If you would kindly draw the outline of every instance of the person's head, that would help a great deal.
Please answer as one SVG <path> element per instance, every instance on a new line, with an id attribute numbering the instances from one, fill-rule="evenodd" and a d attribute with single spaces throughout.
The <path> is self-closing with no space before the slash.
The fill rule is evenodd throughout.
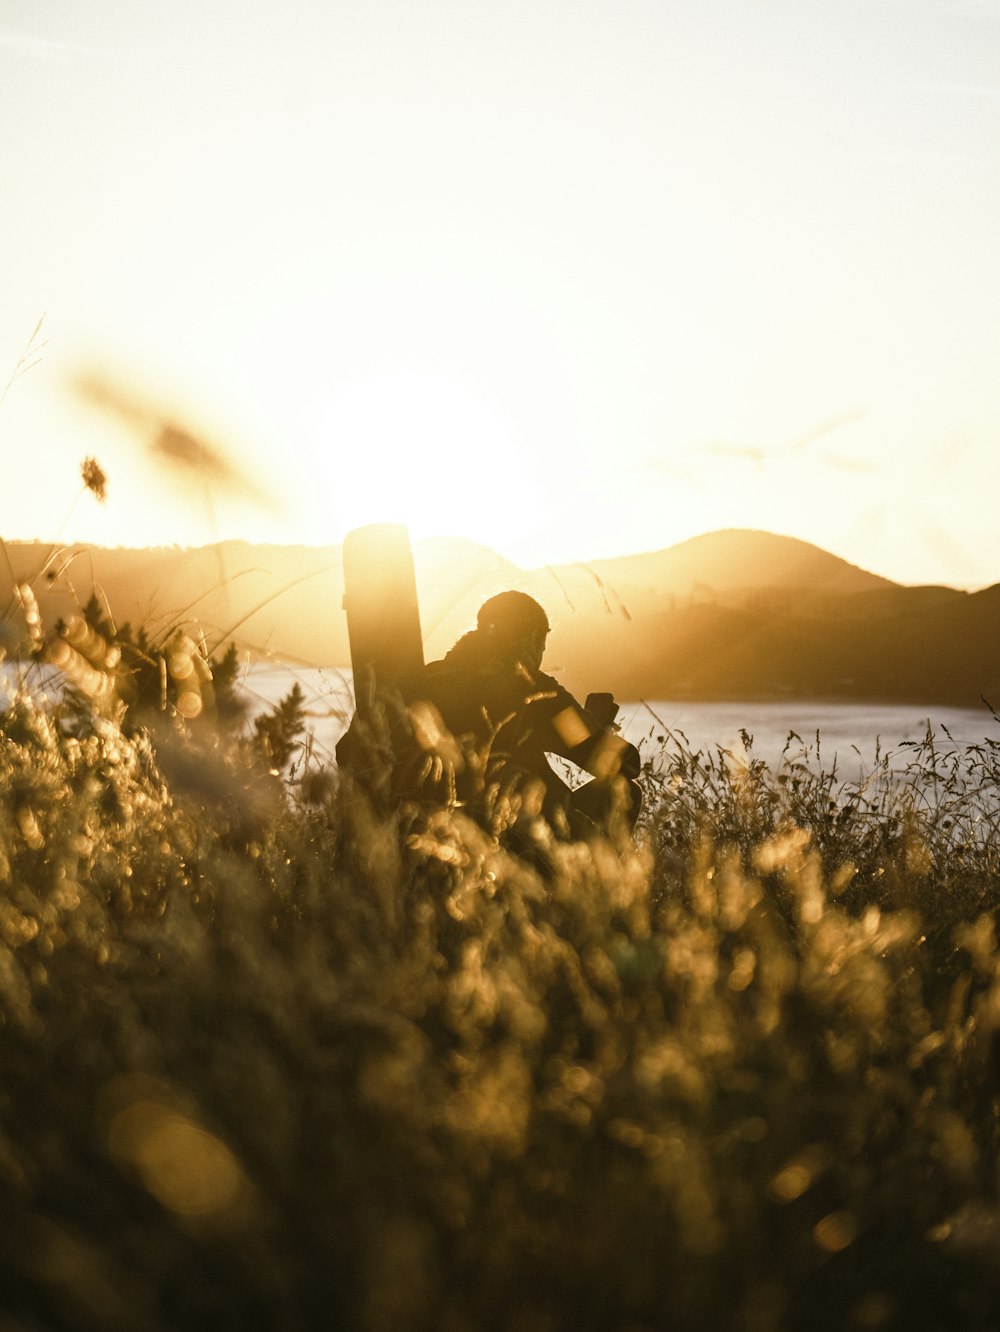
<path id="1" fill-rule="evenodd" d="M 518 656 L 528 665 L 536 669 L 540 667 L 550 626 L 545 612 L 539 603 L 525 593 L 511 590 L 497 594 L 486 601 L 480 609 L 477 618 L 477 629 L 495 644 L 498 651 Z"/>

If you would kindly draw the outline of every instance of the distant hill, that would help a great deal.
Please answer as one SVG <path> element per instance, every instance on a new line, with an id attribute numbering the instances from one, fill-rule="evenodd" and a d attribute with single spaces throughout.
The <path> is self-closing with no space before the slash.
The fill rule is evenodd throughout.
<path id="1" fill-rule="evenodd" d="M 797 539 L 754 530 L 731 529 L 697 536 L 662 551 L 591 563 L 590 570 L 603 579 L 654 591 L 665 588 L 675 592 L 709 588 L 714 595 L 731 598 L 769 590 L 802 589 L 834 595 L 846 595 L 896 586 L 888 580 L 865 571 L 809 543 Z"/>
<path id="2" fill-rule="evenodd" d="M 839 604 L 847 597 L 890 591 L 898 586 L 801 540 L 750 530 L 726 530 L 695 537 L 661 551 L 533 571 L 530 578 L 539 591 L 578 608 L 605 606 L 638 618 L 650 613 L 695 604 L 749 609 L 786 609 L 808 603 L 816 608 Z"/>
<path id="3" fill-rule="evenodd" d="M 346 626 L 342 623 L 343 569 L 340 547 L 316 548 L 225 542 L 206 547 L 131 549 L 6 543 L 6 556 L 16 581 L 31 581 L 47 624 L 71 613 L 95 591 L 106 601 L 118 623 L 143 624 L 154 638 L 181 624 L 198 625 L 210 643 L 232 640 L 256 651 L 308 661 L 342 663 L 348 660 Z"/>
<path id="4" fill-rule="evenodd" d="M 553 626 L 546 662 L 577 693 L 609 688 L 623 698 L 830 698 L 903 701 L 976 706 L 982 694 L 1000 703 L 1000 585 L 972 594 L 941 587 L 904 587 L 863 570 L 809 543 L 756 531 L 730 530 L 703 535 L 661 551 L 587 563 L 522 570 L 485 547 L 458 538 L 417 543 L 415 558 L 427 657 L 439 656 L 471 625 L 482 599 L 503 587 L 520 587 L 545 604 Z M 98 589 L 120 622 L 143 623 L 154 635 L 197 621 L 211 646 L 227 641 L 283 659 L 332 666 L 349 664 L 341 549 L 223 542 L 210 547 L 127 550 L 7 543 L 8 581 L 33 583 L 48 627 Z"/>
<path id="5" fill-rule="evenodd" d="M 619 697 L 715 699 L 730 698 L 840 698 L 978 706 L 982 695 L 1000 700 L 1000 623 L 995 602 L 1000 588 L 971 594 L 944 587 L 906 587 L 867 572 L 809 543 L 761 532 L 734 530 L 707 534 L 662 551 L 550 572 L 576 597 L 575 614 L 556 618 L 547 661 L 564 665 L 567 684 L 581 690 L 602 674 Z M 535 588 L 544 588 L 543 574 L 534 574 Z"/>

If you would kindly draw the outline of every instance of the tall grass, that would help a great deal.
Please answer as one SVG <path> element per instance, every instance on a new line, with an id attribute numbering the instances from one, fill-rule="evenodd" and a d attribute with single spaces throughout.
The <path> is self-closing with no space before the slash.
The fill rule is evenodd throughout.
<path id="1" fill-rule="evenodd" d="M 0 720 L 0 1297 L 9 1328 L 700 1329 L 993 1327 L 1000 1289 L 998 1183 L 1000 972 L 996 822 L 1000 750 L 992 743 L 949 754 L 928 734 L 904 775 L 878 764 L 865 781 L 846 785 L 793 742 L 778 769 L 673 742 L 646 770 L 646 812 L 636 840 L 553 844 L 544 876 L 492 840 L 461 808 L 387 809 L 338 773 L 300 764 L 294 777 L 261 737 L 186 715 L 181 684 L 195 678 L 207 700 L 212 666 L 169 661 L 162 695 L 143 719 L 116 683 L 111 700 L 80 667 L 69 697 L 17 692 Z M 72 651 L 95 667 L 83 635 Z"/>

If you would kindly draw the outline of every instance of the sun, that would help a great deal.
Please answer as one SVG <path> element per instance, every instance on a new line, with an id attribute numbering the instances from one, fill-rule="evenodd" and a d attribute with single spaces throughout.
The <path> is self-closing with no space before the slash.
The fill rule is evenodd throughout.
<path id="1" fill-rule="evenodd" d="M 547 464 L 530 457 L 530 449 L 505 417 L 500 406 L 474 394 L 467 386 L 442 376 L 396 373 L 369 377 L 338 388 L 325 405 L 322 438 L 312 454 L 331 524 L 339 533 L 370 522 L 404 522 L 414 539 L 444 535 L 461 535 L 494 547 L 514 560 L 528 553 L 535 534 L 546 525 L 551 482 Z"/>

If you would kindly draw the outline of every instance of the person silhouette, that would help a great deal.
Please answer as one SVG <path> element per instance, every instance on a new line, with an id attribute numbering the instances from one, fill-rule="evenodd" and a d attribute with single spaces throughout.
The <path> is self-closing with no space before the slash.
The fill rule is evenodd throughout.
<path id="1" fill-rule="evenodd" d="M 490 598 L 480 607 L 475 628 L 463 636 L 441 660 L 431 662 L 406 684 L 408 710 L 418 751 L 409 775 L 418 781 L 447 772 L 454 798 L 496 824 L 523 824 L 540 816 L 561 837 L 581 838 L 608 831 L 616 824 L 632 829 L 641 809 L 641 792 L 636 782 L 642 763 L 637 749 L 619 735 L 612 721 L 618 709 L 609 694 L 591 694 L 585 707 L 541 667 L 550 626 L 542 605 L 526 594 L 509 589 Z M 589 773 L 592 779 L 574 790 L 553 770 L 548 754 L 561 756 Z"/>

